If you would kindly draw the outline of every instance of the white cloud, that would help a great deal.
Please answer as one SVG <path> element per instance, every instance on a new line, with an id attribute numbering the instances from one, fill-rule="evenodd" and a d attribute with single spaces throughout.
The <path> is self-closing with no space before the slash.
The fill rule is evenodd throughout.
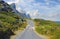
<path id="1" fill-rule="evenodd" d="M 53 7 L 50 7 L 50 2 L 55 3 L 54 1 L 46 0 L 45 0 L 45 4 L 47 5 L 45 5 L 39 2 L 37 3 L 35 3 L 35 0 L 13 0 L 15 1 L 12 0 L 7 2 L 10 4 L 12 3 L 16 3 L 17 10 L 21 12 L 22 8 L 24 10 L 31 15 L 32 18 L 40 18 L 52 20 L 60 20 L 60 12 L 59 14 L 60 10 L 59 12 L 60 8 L 60 5 L 57 5 Z"/>

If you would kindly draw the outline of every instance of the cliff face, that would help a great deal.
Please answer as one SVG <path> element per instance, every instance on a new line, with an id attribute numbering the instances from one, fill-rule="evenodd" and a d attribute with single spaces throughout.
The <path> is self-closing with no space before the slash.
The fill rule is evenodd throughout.
<path id="1" fill-rule="evenodd" d="M 13 3 L 10 5 L 13 10 L 13 12 L 18 13 L 20 13 L 16 10 L 16 6 L 15 3 Z"/>
<path id="2" fill-rule="evenodd" d="M 16 5 L 17 4 L 13 3 L 10 5 L 13 10 L 13 12 L 20 14 L 20 16 L 27 18 L 30 18 L 30 15 L 29 14 L 25 14 L 27 13 L 21 9 L 20 11 L 16 10 Z"/>

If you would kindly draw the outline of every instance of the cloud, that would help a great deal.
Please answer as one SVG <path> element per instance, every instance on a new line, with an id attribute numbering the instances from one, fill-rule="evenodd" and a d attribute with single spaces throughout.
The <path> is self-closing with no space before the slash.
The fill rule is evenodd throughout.
<path id="1" fill-rule="evenodd" d="M 11 1 L 13 0 L 3 0 L 6 2 L 9 4 L 16 2 L 14 1 L 16 0 Z"/>
<path id="2" fill-rule="evenodd" d="M 25 10 L 27 14 L 28 12 L 30 14 L 32 18 L 39 18 L 51 20 L 55 21 L 60 20 L 60 0 L 4 0 L 10 4 L 12 3 L 16 3 L 16 6 L 18 11 Z"/>
<path id="3" fill-rule="evenodd" d="M 36 18 L 40 18 L 40 15 L 39 10 L 34 10 L 30 11 L 28 9 L 26 13 L 29 14 L 30 14 L 30 15 L 33 19 Z"/>

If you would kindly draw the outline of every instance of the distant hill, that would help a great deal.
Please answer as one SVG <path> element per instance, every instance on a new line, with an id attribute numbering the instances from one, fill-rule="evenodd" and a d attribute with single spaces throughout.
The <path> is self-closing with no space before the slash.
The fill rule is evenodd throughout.
<path id="1" fill-rule="evenodd" d="M 60 21 L 55 21 L 58 23 L 60 23 Z"/>
<path id="2" fill-rule="evenodd" d="M 56 26 L 60 26 L 60 24 L 54 21 L 47 20 L 41 19 L 34 19 L 35 22 L 39 22 L 36 24 L 43 25 L 47 25 Z"/>
<path id="3" fill-rule="evenodd" d="M 60 24 L 60 21 L 56 21 L 59 22 Z"/>

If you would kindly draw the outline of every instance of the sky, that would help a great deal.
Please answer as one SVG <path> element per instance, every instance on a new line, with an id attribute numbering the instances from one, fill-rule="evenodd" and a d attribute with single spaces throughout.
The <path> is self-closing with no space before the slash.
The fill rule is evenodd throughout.
<path id="1" fill-rule="evenodd" d="M 33 18 L 39 18 L 49 20 L 56 21 L 60 21 L 60 0 L 3 0 L 9 4 L 15 3 L 16 4 L 16 8 L 18 11 L 22 10 L 26 11 L 27 14 L 31 14 L 29 15 Z"/>

